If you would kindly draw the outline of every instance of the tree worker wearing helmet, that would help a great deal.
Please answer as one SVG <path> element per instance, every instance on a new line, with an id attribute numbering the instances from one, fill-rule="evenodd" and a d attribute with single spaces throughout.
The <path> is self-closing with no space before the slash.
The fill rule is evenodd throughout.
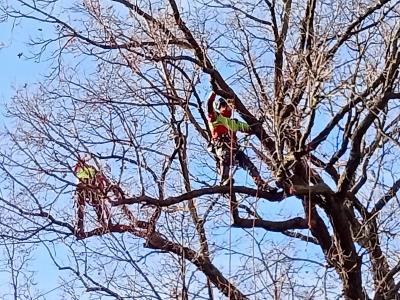
<path id="1" fill-rule="evenodd" d="M 232 114 L 232 110 L 230 106 L 224 98 L 220 98 L 216 101 L 216 95 L 214 91 L 212 91 L 209 96 L 207 103 L 208 116 L 208 120 L 212 136 L 212 141 L 218 160 L 220 180 L 220 185 L 227 185 L 231 182 L 229 176 L 231 163 L 235 164 L 237 162 L 239 166 L 249 172 L 257 186 L 259 188 L 269 191 L 276 191 L 276 189 L 269 187 L 261 177 L 258 170 L 255 166 L 239 147 L 237 141 L 236 132 L 238 131 L 246 133 L 251 133 L 251 129 L 248 124 L 231 118 Z M 231 152 L 233 157 L 231 159 Z"/>
<path id="2" fill-rule="evenodd" d="M 77 221 L 75 231 L 77 237 L 82 238 L 84 237 L 84 216 L 86 203 L 94 207 L 97 217 L 97 219 L 103 229 L 107 230 L 111 222 L 109 209 L 107 207 L 105 203 L 107 193 L 105 189 L 107 185 L 107 180 L 103 174 L 90 165 L 82 158 L 78 158 L 77 164 L 75 165 L 74 170 L 75 175 L 78 181 L 76 188 L 77 204 Z"/>

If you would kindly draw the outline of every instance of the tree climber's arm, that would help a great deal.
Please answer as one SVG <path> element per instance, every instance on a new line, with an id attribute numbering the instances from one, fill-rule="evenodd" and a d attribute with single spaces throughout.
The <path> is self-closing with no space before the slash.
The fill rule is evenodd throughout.
<path id="1" fill-rule="evenodd" d="M 216 96 L 215 92 L 213 91 L 212 91 L 209 96 L 207 102 L 208 117 L 211 122 L 215 121 L 217 116 L 217 115 L 214 109 L 214 103 Z"/>
<path id="2" fill-rule="evenodd" d="M 239 132 L 249 133 L 251 132 L 251 128 L 250 127 L 247 123 L 236 120 L 237 119 L 232 119 L 224 117 L 220 115 L 217 116 L 217 117 L 220 124 L 223 124 L 225 127 L 234 132 L 241 131 Z"/>

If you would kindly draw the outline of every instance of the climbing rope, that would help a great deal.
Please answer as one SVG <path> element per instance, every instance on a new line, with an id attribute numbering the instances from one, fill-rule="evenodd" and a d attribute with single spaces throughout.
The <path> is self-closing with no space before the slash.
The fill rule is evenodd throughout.
<path id="1" fill-rule="evenodd" d="M 311 181 L 311 155 L 309 149 L 307 149 L 307 161 L 308 181 L 308 214 L 307 223 L 308 227 L 307 238 L 306 248 L 308 246 L 308 242 L 310 233 L 311 225 L 311 216 L 312 212 L 311 201 L 311 187 L 310 189 Z M 311 109 L 312 105 L 312 101 L 310 91 L 311 87 L 311 83 L 309 81 L 308 84 L 308 104 Z M 309 140 L 308 145 L 311 141 L 311 135 L 310 133 L 308 137 Z"/>
<path id="2" fill-rule="evenodd" d="M 228 271 L 229 276 L 229 280 L 231 279 L 231 270 L 232 252 L 232 248 L 231 250 L 232 244 L 232 225 L 234 221 L 233 216 L 233 211 L 234 207 L 232 207 L 233 184 L 233 154 L 234 138 L 233 131 L 229 130 L 230 138 L 230 158 L 229 179 L 229 204 L 230 216 L 229 237 L 229 273 Z M 230 298 L 231 292 L 231 286 L 229 281 L 228 293 L 228 294 Z M 233 117 L 235 112 L 235 106 L 231 107 L 232 113 L 231 117 Z M 232 105 L 230 104 L 228 103 L 228 105 Z"/>
<path id="3" fill-rule="evenodd" d="M 308 154 L 308 199 L 309 203 L 308 218 L 308 226 L 310 230 L 311 228 L 311 215 L 312 211 L 311 204 L 311 187 L 310 189 L 311 181 L 311 156 L 308 152 L 307 156 Z"/>
<path id="4" fill-rule="evenodd" d="M 256 213 L 253 217 L 253 234 L 252 247 L 253 275 L 254 289 L 254 293 L 256 296 L 257 288 L 256 274 L 255 259 L 255 238 L 256 240 L 255 230 L 256 215 L 258 215 Z M 257 212 L 259 196 L 259 188 L 257 185 L 256 199 L 255 208 L 254 206 L 254 211 Z M 263 131 L 261 131 L 261 137 L 260 135 L 261 141 L 261 147 L 260 151 L 263 152 L 263 145 L 262 140 L 263 142 Z M 262 162 L 260 159 L 259 167 L 258 169 L 260 173 L 260 177 L 261 176 L 261 172 Z"/>

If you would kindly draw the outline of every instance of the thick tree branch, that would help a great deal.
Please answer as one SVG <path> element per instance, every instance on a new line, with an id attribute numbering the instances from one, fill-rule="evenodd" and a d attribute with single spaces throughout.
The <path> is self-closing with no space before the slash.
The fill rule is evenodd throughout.
<path id="1" fill-rule="evenodd" d="M 144 195 L 136 197 L 127 197 L 119 201 L 113 202 L 114 206 L 125 204 L 135 204 L 139 203 L 149 205 L 153 205 L 159 207 L 165 207 L 202 196 L 206 195 L 219 194 L 226 194 L 231 191 L 237 193 L 245 194 L 251 196 L 259 198 L 263 198 L 268 200 L 272 202 L 281 202 L 284 198 L 284 193 L 273 193 L 261 190 L 254 189 L 243 186 L 234 186 L 231 188 L 228 186 L 216 186 L 214 187 L 204 188 L 190 191 L 179 196 L 169 197 L 161 201 L 158 199 L 154 198 Z"/>
<path id="2" fill-rule="evenodd" d="M 260 228 L 264 229 L 268 231 L 279 232 L 285 232 L 289 230 L 298 229 L 308 229 L 308 225 L 306 220 L 300 217 L 295 217 L 297 218 L 290 219 L 283 221 L 269 221 L 261 219 L 247 219 L 239 217 L 234 217 L 232 226 L 236 227 L 245 228 Z"/>
<path id="3" fill-rule="evenodd" d="M 394 197 L 395 197 L 400 188 L 400 179 L 398 179 L 388 191 L 382 198 L 378 200 L 374 207 L 371 211 L 371 215 L 376 216 L 377 213 L 382 210 L 387 203 Z"/>

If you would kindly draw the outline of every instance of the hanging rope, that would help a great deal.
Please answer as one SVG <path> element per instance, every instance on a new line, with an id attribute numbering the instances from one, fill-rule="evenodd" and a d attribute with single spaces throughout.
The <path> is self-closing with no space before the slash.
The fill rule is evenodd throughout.
<path id="1" fill-rule="evenodd" d="M 311 204 L 311 190 L 310 186 L 311 182 L 311 156 L 308 152 L 308 203 L 309 207 L 308 212 L 308 226 L 310 230 L 311 228 L 311 215 L 312 211 Z"/>
<path id="2" fill-rule="evenodd" d="M 234 136 L 234 132 L 230 130 L 229 129 L 230 139 L 230 160 L 229 177 L 229 181 L 228 181 L 230 186 L 229 191 L 229 204 L 230 216 L 229 237 L 229 281 L 231 278 L 231 268 L 232 252 L 231 248 L 232 240 L 232 225 L 234 221 L 233 216 L 233 210 L 236 209 L 232 206 L 233 184 L 233 156 Z M 232 113 L 231 117 L 233 117 L 235 112 L 235 110 L 234 106 L 231 107 Z M 229 283 L 228 292 L 229 298 L 231 294 L 231 286 Z M 228 105 L 232 105 L 230 104 L 228 103 Z"/>
<path id="3" fill-rule="evenodd" d="M 255 296 L 256 295 L 257 289 L 256 272 L 255 261 L 255 241 L 256 237 L 255 232 L 255 225 L 256 217 L 257 213 L 253 216 L 253 229 L 252 227 L 253 232 L 252 251 L 252 256 L 253 272 L 254 292 Z M 256 200 L 255 206 L 254 209 L 256 213 L 257 211 L 258 206 L 259 194 L 258 196 L 259 189 L 257 185 Z M 263 145 L 262 140 L 263 142 L 263 135 L 262 137 L 263 131 L 261 131 L 261 153 L 263 150 Z M 259 172 L 261 171 L 262 163 L 261 159 L 260 161 L 259 166 Z"/>
<path id="4" fill-rule="evenodd" d="M 308 243 L 311 226 L 311 217 L 312 211 L 311 204 L 311 191 L 310 187 L 311 183 L 311 158 L 310 151 L 307 151 L 307 161 L 308 181 L 308 213 L 307 224 L 309 229 L 307 233 L 307 239 L 306 248 L 308 245 Z M 311 94 L 310 89 L 311 91 L 311 84 L 309 80 L 308 82 L 308 103 L 309 107 L 312 107 L 312 103 Z M 308 137 L 309 140 L 308 145 L 311 141 L 311 133 Z"/>

